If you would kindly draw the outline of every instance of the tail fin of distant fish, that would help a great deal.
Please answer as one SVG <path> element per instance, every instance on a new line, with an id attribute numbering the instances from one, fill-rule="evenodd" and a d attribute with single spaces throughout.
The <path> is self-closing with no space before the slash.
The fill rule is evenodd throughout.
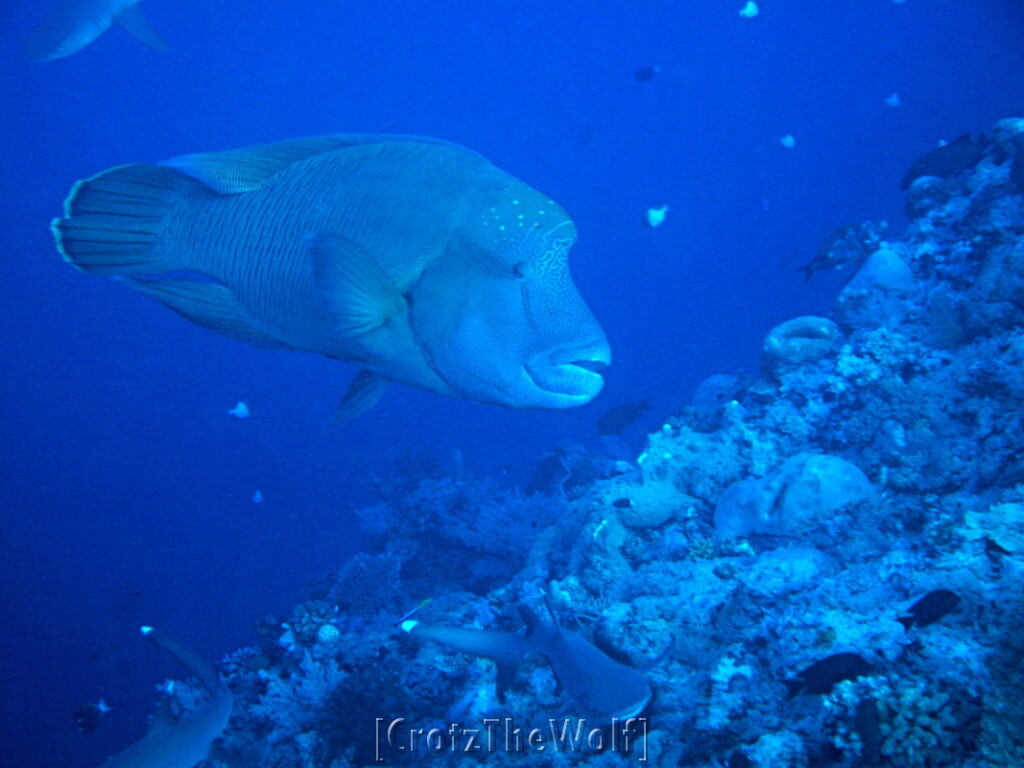
<path id="1" fill-rule="evenodd" d="M 904 628 L 905 631 L 909 631 L 915 623 L 916 619 L 914 616 L 905 616 L 903 617 L 898 617 L 897 620 Z"/>
<path id="2" fill-rule="evenodd" d="M 69 56 L 83 49 L 104 33 L 115 22 L 145 44 L 157 50 L 167 51 L 168 47 L 147 21 L 136 3 L 116 0 L 59 0 L 50 11 L 29 35 L 23 47 L 23 53 L 27 58 L 37 61 L 47 61 Z"/>
<path id="3" fill-rule="evenodd" d="M 126 8 L 115 17 L 114 21 L 137 39 L 149 47 L 161 52 L 167 52 L 171 49 L 162 38 L 150 24 L 137 3 Z"/>
<path id="4" fill-rule="evenodd" d="M 805 273 L 805 283 L 811 280 L 814 273 L 814 269 L 812 265 L 808 264 L 797 268 L 796 272 L 801 272 Z"/>
<path id="5" fill-rule="evenodd" d="M 159 166 L 128 165 L 113 168 L 76 184 L 65 203 L 65 218 L 54 219 L 51 226 L 60 252 L 65 260 L 83 271 L 103 275 L 149 275 L 185 269 L 184 265 L 174 263 L 159 247 L 158 234 L 177 197 L 193 182 L 172 169 Z"/>

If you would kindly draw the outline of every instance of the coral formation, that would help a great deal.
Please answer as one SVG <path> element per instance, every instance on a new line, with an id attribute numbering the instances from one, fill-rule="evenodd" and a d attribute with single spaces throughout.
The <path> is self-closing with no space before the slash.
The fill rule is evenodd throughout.
<path id="1" fill-rule="evenodd" d="M 524 631 L 517 607 L 544 594 L 561 622 L 614 659 L 641 669 L 676 636 L 672 656 L 647 674 L 654 690 L 645 745 L 654 764 L 701 768 L 824 765 L 851 768 L 876 758 L 891 766 L 996 768 L 1024 763 L 1020 631 L 1024 598 L 1024 256 L 1024 197 L 1012 174 L 1024 155 L 1024 120 L 1002 121 L 976 167 L 944 178 L 922 176 L 908 190 L 909 225 L 902 236 L 881 240 L 883 226 L 865 225 L 850 234 L 857 272 L 838 296 L 832 318 L 797 318 L 773 329 L 764 344 L 765 376 L 716 375 L 700 385 L 692 402 L 651 435 L 635 462 L 602 463 L 579 449 L 554 453 L 556 471 L 529 496 L 490 481 L 414 471 L 382 491 L 380 503 L 358 515 L 377 548 L 342 567 L 324 601 L 305 604 L 286 625 L 270 624 L 262 647 L 232 656 L 224 670 L 238 697 L 236 716 L 211 766 L 347 768 L 374 760 L 374 717 L 397 718 L 426 730 L 508 716 L 525 726 L 544 725 L 564 703 L 546 664 L 528 661 L 499 700 L 494 664 L 402 636 L 395 624 L 424 597 L 423 619 L 451 627 Z M 618 764 L 619 755 L 581 747 L 552 756 L 532 749 L 469 756 L 450 749 L 394 752 L 385 760 L 534 766 Z M 824 658 L 862 655 L 873 673 L 788 699 L 782 682 Z M 957 593 L 957 608 L 933 623 L 902 627 L 898 620 L 924 594 L 941 589 Z"/>

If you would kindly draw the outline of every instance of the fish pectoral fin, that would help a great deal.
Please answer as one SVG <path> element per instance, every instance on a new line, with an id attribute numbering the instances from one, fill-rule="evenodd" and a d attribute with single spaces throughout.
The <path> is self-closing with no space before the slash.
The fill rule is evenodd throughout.
<path id="1" fill-rule="evenodd" d="M 167 52 L 171 49 L 162 38 L 149 23 L 138 3 L 126 8 L 115 17 L 114 21 L 132 35 L 146 45 L 158 51 Z"/>
<path id="2" fill-rule="evenodd" d="M 406 301 L 378 263 L 362 248 L 348 239 L 332 234 L 319 233 L 306 237 L 312 259 L 315 288 L 323 309 L 330 319 L 333 333 L 340 338 L 352 338 L 380 328 L 392 318 L 406 310 Z"/>
<path id="3" fill-rule="evenodd" d="M 123 282 L 135 290 L 156 300 L 193 322 L 230 338 L 267 348 L 287 350 L 293 348 L 256 328 L 246 315 L 229 288 L 219 283 L 188 279 L 151 279 L 123 278 Z"/>
<path id="4" fill-rule="evenodd" d="M 350 383 L 347 391 L 340 401 L 332 418 L 333 423 L 345 423 L 360 415 L 374 406 L 379 400 L 389 380 L 379 374 L 362 368 Z"/>

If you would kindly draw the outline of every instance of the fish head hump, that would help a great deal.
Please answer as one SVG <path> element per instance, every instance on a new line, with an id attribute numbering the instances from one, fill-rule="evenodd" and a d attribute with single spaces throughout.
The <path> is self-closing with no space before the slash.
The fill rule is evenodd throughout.
<path id="1" fill-rule="evenodd" d="M 570 274 L 568 254 L 577 237 L 575 225 L 556 203 L 519 181 L 507 176 L 508 181 L 468 214 L 465 223 L 454 232 L 442 255 L 425 268 L 411 292 L 411 323 L 431 368 L 459 395 L 477 401 L 520 408 L 567 408 L 584 404 L 597 395 L 604 383 L 599 371 L 610 363 L 610 348 L 601 327 L 578 293 Z"/>

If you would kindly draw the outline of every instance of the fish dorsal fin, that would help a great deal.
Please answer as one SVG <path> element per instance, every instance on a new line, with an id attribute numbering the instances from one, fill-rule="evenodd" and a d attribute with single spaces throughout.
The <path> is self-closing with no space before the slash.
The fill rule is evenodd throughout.
<path id="1" fill-rule="evenodd" d="M 318 233 L 306 237 L 312 259 L 315 289 L 324 310 L 330 319 L 333 333 L 340 338 L 352 338 L 380 328 L 392 317 L 406 311 L 407 303 L 383 269 L 366 250 L 350 240 L 334 234 Z"/>
<path id="2" fill-rule="evenodd" d="M 179 156 L 161 163 L 203 183 L 216 192 L 227 195 L 253 191 L 261 188 L 276 174 L 294 164 L 313 156 L 360 145 L 400 141 L 439 145 L 455 148 L 471 154 L 476 154 L 460 146 L 446 141 L 415 136 L 362 134 L 335 134 L 251 146 L 219 152 L 198 153 Z"/>
<path id="3" fill-rule="evenodd" d="M 146 45 L 156 50 L 164 52 L 170 51 L 169 47 L 161 37 L 152 27 L 145 16 L 138 3 L 126 7 L 113 20 L 128 32 Z"/>
<path id="4" fill-rule="evenodd" d="M 309 157 L 349 146 L 340 137 L 324 136 L 267 144 L 255 145 L 227 151 L 200 153 L 179 156 L 161 163 L 203 183 L 216 192 L 227 195 L 248 192 L 259 189 L 274 175 L 293 164 Z"/>
<path id="5" fill-rule="evenodd" d="M 388 379 L 372 371 L 362 369 L 352 380 L 347 391 L 340 401 L 332 419 L 333 423 L 342 423 L 347 422 L 373 407 L 379 400 L 388 383 Z"/>

